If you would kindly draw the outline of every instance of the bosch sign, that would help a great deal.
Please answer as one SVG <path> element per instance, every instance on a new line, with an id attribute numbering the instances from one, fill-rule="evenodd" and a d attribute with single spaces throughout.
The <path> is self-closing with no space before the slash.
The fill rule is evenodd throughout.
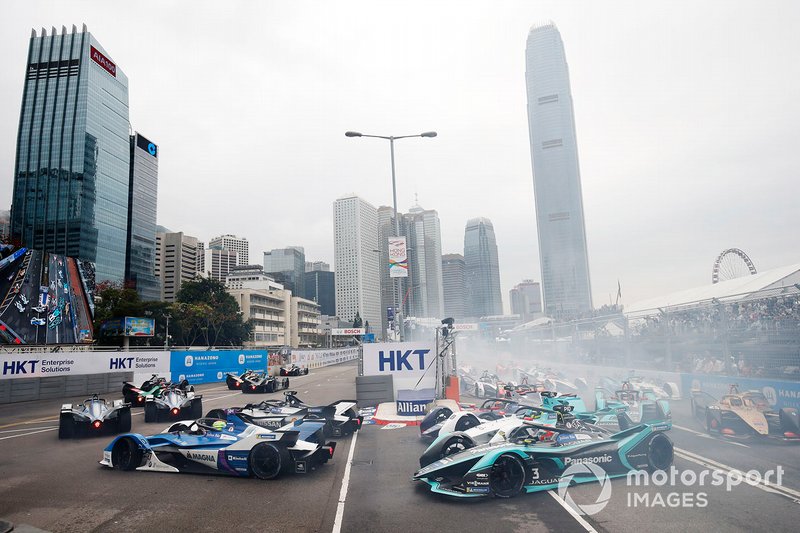
<path id="1" fill-rule="evenodd" d="M 96 47 L 90 46 L 90 56 L 94 62 L 101 66 L 105 70 L 110 74 L 116 78 L 116 65 L 107 57 L 95 48 Z"/>

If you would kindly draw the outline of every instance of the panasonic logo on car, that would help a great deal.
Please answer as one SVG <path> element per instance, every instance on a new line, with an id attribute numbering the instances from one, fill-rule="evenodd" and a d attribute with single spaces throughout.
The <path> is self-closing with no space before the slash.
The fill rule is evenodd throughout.
<path id="1" fill-rule="evenodd" d="M 605 455 L 601 456 L 581 458 L 576 458 L 566 457 L 564 461 L 565 466 L 573 464 L 582 464 L 591 463 L 595 464 L 602 463 L 607 463 L 612 462 L 613 458 L 609 455 Z"/>

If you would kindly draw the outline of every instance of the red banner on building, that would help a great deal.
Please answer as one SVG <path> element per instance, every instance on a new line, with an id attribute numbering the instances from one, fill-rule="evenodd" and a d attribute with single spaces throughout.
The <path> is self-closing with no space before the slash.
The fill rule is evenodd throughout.
<path id="1" fill-rule="evenodd" d="M 112 61 L 94 47 L 92 45 L 90 48 L 90 53 L 92 60 L 93 60 L 113 76 L 116 77 L 116 65 Z"/>

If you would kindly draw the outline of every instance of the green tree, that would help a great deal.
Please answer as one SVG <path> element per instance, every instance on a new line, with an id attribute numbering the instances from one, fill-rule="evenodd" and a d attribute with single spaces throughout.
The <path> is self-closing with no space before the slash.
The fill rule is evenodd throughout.
<path id="1" fill-rule="evenodd" d="M 235 298 L 229 294 L 221 282 L 208 278 L 200 278 L 184 283 L 178 294 L 175 309 L 179 330 L 180 339 L 184 345 L 204 344 L 209 346 L 226 345 L 241 345 L 248 339 L 252 330 L 252 323 L 243 320 L 243 315 Z"/>

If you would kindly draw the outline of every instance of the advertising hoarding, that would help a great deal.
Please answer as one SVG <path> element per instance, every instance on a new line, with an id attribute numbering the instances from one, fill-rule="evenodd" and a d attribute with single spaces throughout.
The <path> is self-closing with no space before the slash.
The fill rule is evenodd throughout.
<path id="1" fill-rule="evenodd" d="M 139 351 L 135 352 L 74 352 L 12 353 L 0 354 L 0 379 L 33 378 L 124 372 L 132 372 L 144 375 L 158 374 L 162 375 L 170 371 L 170 352 L 162 351 Z"/>
<path id="2" fill-rule="evenodd" d="M 363 345 L 363 372 L 365 376 L 379 376 L 391 374 L 393 378 L 395 396 L 400 389 L 418 389 L 435 387 L 435 347 L 433 342 L 395 342 L 393 343 L 372 343 Z"/>
<path id="3" fill-rule="evenodd" d="M 365 328 L 334 328 L 330 331 L 332 336 L 357 336 L 364 335 L 366 332 Z"/>

